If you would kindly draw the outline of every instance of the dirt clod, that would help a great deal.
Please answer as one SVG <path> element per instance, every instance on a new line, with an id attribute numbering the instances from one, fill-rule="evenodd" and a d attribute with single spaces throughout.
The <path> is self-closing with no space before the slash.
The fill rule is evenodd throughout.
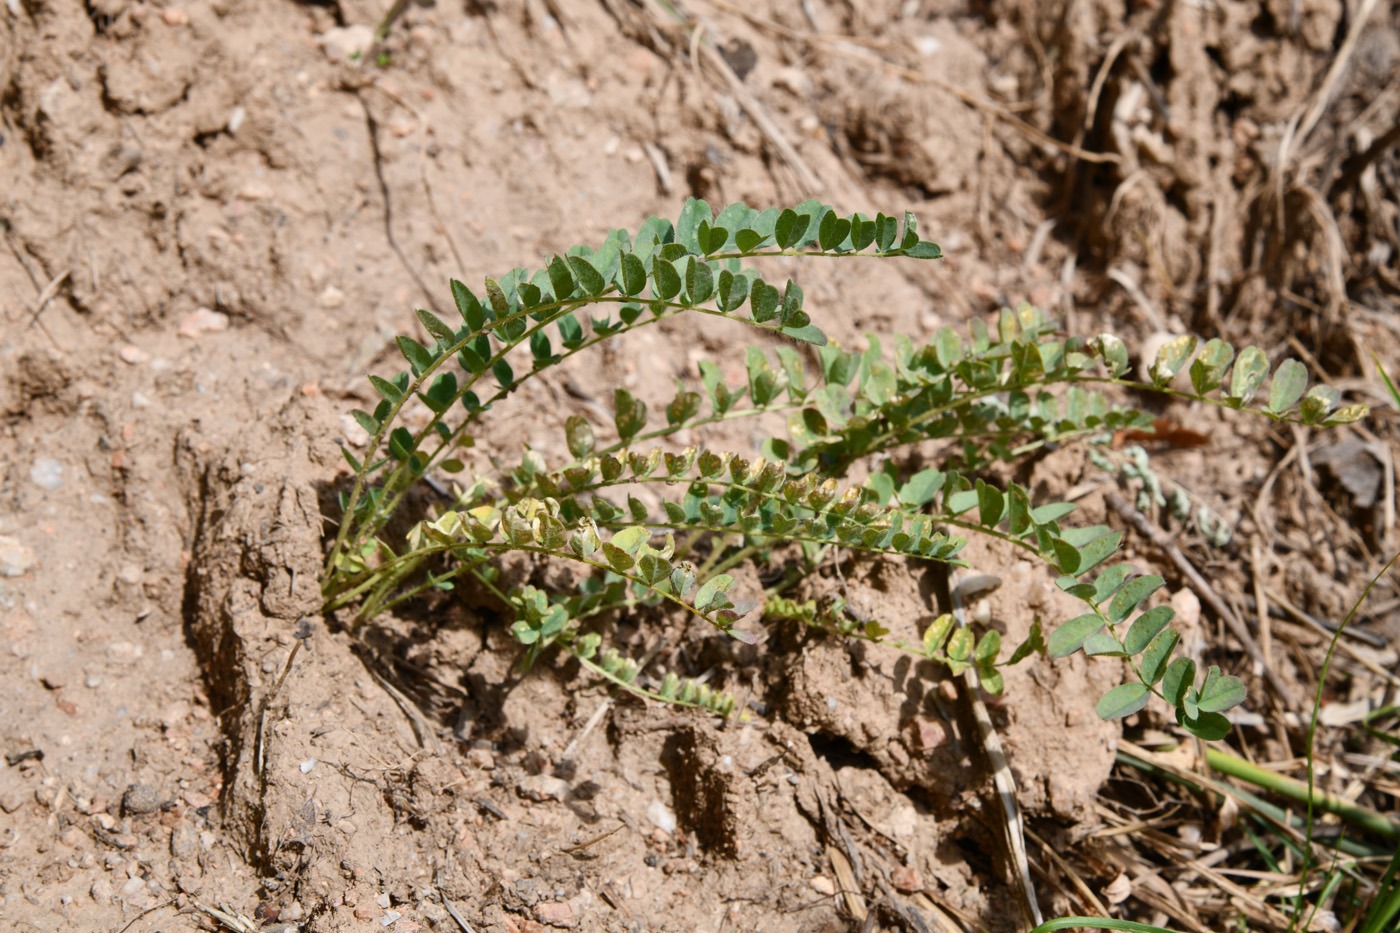
<path id="1" fill-rule="evenodd" d="M 155 812 L 161 808 L 163 798 L 157 788 L 149 784 L 143 783 L 133 783 L 126 788 L 122 796 L 122 814 L 127 815 L 146 815 Z"/>

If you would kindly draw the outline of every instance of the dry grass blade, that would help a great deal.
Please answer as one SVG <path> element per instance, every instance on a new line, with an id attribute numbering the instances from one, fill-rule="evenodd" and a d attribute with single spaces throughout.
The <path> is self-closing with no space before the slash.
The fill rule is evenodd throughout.
<path id="1" fill-rule="evenodd" d="M 826 852 L 834 873 L 837 877 L 839 888 L 849 913 L 857 922 L 864 921 L 869 913 L 850 862 L 842 852 L 832 844 L 827 844 Z"/>

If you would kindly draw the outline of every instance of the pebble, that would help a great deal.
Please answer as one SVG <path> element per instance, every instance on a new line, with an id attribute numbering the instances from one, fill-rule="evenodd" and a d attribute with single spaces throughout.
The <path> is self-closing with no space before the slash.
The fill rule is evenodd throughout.
<path id="1" fill-rule="evenodd" d="M 182 820 L 173 827 L 170 840 L 170 850 L 173 857 L 179 860 L 192 860 L 198 855 L 199 847 L 198 833 L 188 821 Z"/>
<path id="2" fill-rule="evenodd" d="M 9 577 L 24 575 L 35 563 L 35 553 L 31 548 L 20 543 L 17 539 L 7 536 L 0 536 L 0 576 Z"/>
<path id="3" fill-rule="evenodd" d="M 371 26 L 360 24 L 328 29 L 320 38 L 322 49 L 332 61 L 343 62 L 347 61 L 357 54 L 362 55 L 371 47 L 374 41 L 374 32 Z"/>
<path id="4" fill-rule="evenodd" d="M 317 302 L 320 307 L 327 310 L 340 308 L 345 304 L 345 293 L 334 285 L 327 285 L 317 298 Z"/>
<path id="5" fill-rule="evenodd" d="M 196 339 L 206 333 L 220 332 L 228 329 L 231 323 L 228 315 L 201 306 L 184 318 L 181 323 L 178 330 L 179 335 L 187 338 Z"/>
<path id="6" fill-rule="evenodd" d="M 819 875 L 809 879 L 808 883 L 816 892 L 825 896 L 831 896 L 835 894 L 836 889 L 832 879 Z"/>
<path id="7" fill-rule="evenodd" d="M 918 872 L 913 866 L 897 866 L 891 872 L 890 881 L 899 892 L 910 893 L 921 890 L 923 886 Z"/>
<path id="8" fill-rule="evenodd" d="M 0 795 L 0 810 L 3 810 L 7 814 L 15 812 L 24 803 L 24 796 L 17 791 L 11 791 Z"/>
<path id="9" fill-rule="evenodd" d="M 537 801 L 556 800 L 562 801 L 566 798 L 569 790 L 568 783 L 560 778 L 549 775 L 533 775 L 522 780 L 518 788 L 520 795 L 528 799 Z"/>
<path id="10" fill-rule="evenodd" d="M 30 470 L 30 480 L 42 488 L 49 490 L 57 490 L 63 486 L 63 465 L 57 460 L 50 458 L 37 458 Z"/>
<path id="11" fill-rule="evenodd" d="M 657 799 L 652 801 L 646 811 L 647 819 L 668 835 L 674 833 L 677 827 L 677 819 L 674 813 L 661 801 Z"/>
<path id="12" fill-rule="evenodd" d="M 127 815 L 142 815 L 152 813 L 159 809 L 162 801 L 158 792 L 154 787 L 143 783 L 135 783 L 128 786 L 122 797 L 122 812 Z"/>
<path id="13" fill-rule="evenodd" d="M 174 26 L 181 26 L 188 25 L 189 21 L 188 13 L 177 7 L 167 7 L 162 12 L 162 18 L 167 25 Z"/>
<path id="14" fill-rule="evenodd" d="M 537 920 L 548 925 L 564 928 L 571 928 L 577 925 L 577 918 L 571 905 L 566 902 L 542 902 L 534 907 L 533 911 Z"/>
<path id="15" fill-rule="evenodd" d="M 200 809 L 210 806 L 213 802 L 213 798 L 207 795 L 194 790 L 187 790 L 182 793 L 182 798 L 187 805 L 195 809 Z"/>
<path id="16" fill-rule="evenodd" d="M 101 906 L 108 906 L 112 903 L 113 889 L 112 883 L 104 877 L 99 877 L 92 885 L 89 892 L 91 897 L 94 902 Z"/>
<path id="17" fill-rule="evenodd" d="M 148 407 L 151 403 L 149 397 L 139 391 L 133 391 L 131 398 L 131 405 L 135 408 L 141 408 Z"/>
<path id="18" fill-rule="evenodd" d="M 356 919 L 365 920 L 373 919 L 377 910 L 377 906 L 367 903 L 358 905 L 354 909 L 353 914 Z"/>
<path id="19" fill-rule="evenodd" d="M 150 355 L 135 345 L 128 344 L 119 351 L 120 358 L 126 363 L 132 365 L 139 365 L 149 361 Z"/>

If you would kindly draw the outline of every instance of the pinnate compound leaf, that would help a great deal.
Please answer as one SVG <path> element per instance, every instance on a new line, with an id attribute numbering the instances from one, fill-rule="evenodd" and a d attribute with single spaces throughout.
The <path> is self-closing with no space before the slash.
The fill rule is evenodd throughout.
<path id="1" fill-rule="evenodd" d="M 1170 622 L 1175 614 L 1173 608 L 1164 605 L 1150 609 L 1140 615 L 1134 620 L 1124 641 L 1124 646 L 1130 655 L 1136 655 L 1143 652 L 1148 646 Z"/>
<path id="2" fill-rule="evenodd" d="M 1101 719 L 1108 720 L 1122 718 L 1142 710 L 1146 705 L 1151 695 L 1148 686 L 1140 682 L 1134 682 L 1116 686 L 1103 696 L 1096 705 L 1096 711 Z"/>
<path id="3" fill-rule="evenodd" d="M 1143 654 L 1140 669 L 1144 681 L 1149 684 L 1155 684 L 1163 678 L 1172 654 L 1180 640 L 1180 635 L 1173 629 L 1168 628 L 1161 631 L 1149 644 Z"/>
<path id="4" fill-rule="evenodd" d="M 1291 408 L 1302 397 L 1307 386 L 1308 376 L 1306 367 L 1300 361 L 1289 359 L 1281 363 L 1275 372 L 1271 383 L 1267 409 L 1275 414 L 1282 414 Z"/>
<path id="5" fill-rule="evenodd" d="M 1222 712 L 1240 704 L 1246 698 L 1247 692 L 1244 684 L 1240 679 L 1232 675 L 1223 674 L 1218 666 L 1212 665 L 1208 670 L 1200 692 L 1198 707 L 1203 712 Z"/>
<path id="6" fill-rule="evenodd" d="M 1066 657 L 1079 650 L 1087 639 L 1101 630 L 1104 626 L 1104 620 L 1096 614 L 1085 614 L 1065 622 L 1051 634 L 1046 644 L 1046 649 L 1049 656 L 1056 659 Z"/>
<path id="7" fill-rule="evenodd" d="M 1237 407 L 1248 404 L 1253 398 L 1268 372 L 1269 367 L 1267 355 L 1257 346 L 1250 346 L 1239 352 L 1233 368 L 1227 398 Z"/>

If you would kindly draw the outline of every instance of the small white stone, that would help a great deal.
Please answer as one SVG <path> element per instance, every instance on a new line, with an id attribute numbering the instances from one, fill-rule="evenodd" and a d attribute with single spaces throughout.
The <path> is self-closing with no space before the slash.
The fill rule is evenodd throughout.
<path id="1" fill-rule="evenodd" d="M 247 114 L 245 108 L 241 106 L 237 106 L 231 112 L 227 124 L 227 131 L 231 134 L 236 134 L 246 120 Z"/>
<path id="2" fill-rule="evenodd" d="M 138 347 L 134 345 L 129 344 L 122 347 L 119 353 L 120 358 L 129 365 L 139 365 L 149 360 L 149 354 Z"/>
<path id="3" fill-rule="evenodd" d="M 333 61 L 343 62 L 364 54 L 374 43 L 374 30 L 368 25 L 356 24 L 351 26 L 337 27 L 328 30 L 319 38 L 322 48 L 326 55 Z"/>
<path id="4" fill-rule="evenodd" d="M 21 544 L 17 539 L 7 536 L 0 536 L 0 576 L 9 577 L 21 576 L 29 570 L 35 563 L 35 554 L 31 547 Z"/>
<path id="5" fill-rule="evenodd" d="M 133 391 L 131 398 L 131 403 L 134 408 L 141 408 L 148 407 L 151 403 L 150 399 L 144 394 L 139 391 Z"/>
<path id="6" fill-rule="evenodd" d="M 318 305 L 322 308 L 327 310 L 341 308 L 345 302 L 345 293 L 334 285 L 327 285 L 326 287 L 317 298 Z"/>
<path id="7" fill-rule="evenodd" d="M 299 766 L 301 773 L 305 774 L 310 772 L 317 765 L 317 760 L 313 758 L 309 758 L 306 760 L 301 762 Z"/>
<path id="8" fill-rule="evenodd" d="M 647 819 L 668 835 L 676 831 L 677 825 L 677 819 L 674 813 L 661 800 L 652 800 L 646 811 Z"/>
<path id="9" fill-rule="evenodd" d="M 562 779 L 549 775 L 535 775 L 524 778 L 521 782 L 518 789 L 521 796 L 536 801 L 558 800 L 562 801 L 567 797 L 569 789 L 568 783 Z"/>
<path id="10" fill-rule="evenodd" d="M 230 325 L 230 319 L 226 314 L 203 307 L 199 307 L 183 319 L 177 332 L 180 336 L 195 339 L 206 333 L 220 332 L 228 329 Z"/>
<path id="11" fill-rule="evenodd" d="M 57 490 L 63 486 L 63 466 L 59 461 L 51 458 L 37 458 L 30 470 L 31 481 L 42 488 L 50 490 Z"/>

